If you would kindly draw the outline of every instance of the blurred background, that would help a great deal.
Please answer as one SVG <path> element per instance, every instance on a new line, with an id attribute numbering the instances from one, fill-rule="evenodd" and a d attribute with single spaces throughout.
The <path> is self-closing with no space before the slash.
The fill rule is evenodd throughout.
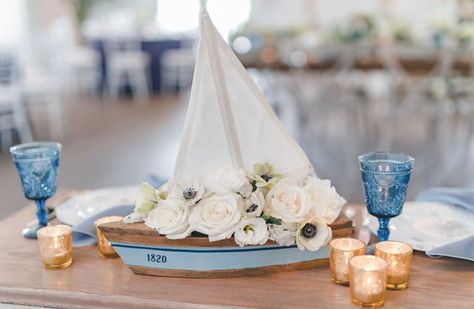
<path id="1" fill-rule="evenodd" d="M 149 173 L 168 178 L 172 172 L 193 74 L 200 7 L 206 6 L 216 26 L 263 92 L 279 117 L 306 152 L 320 177 L 329 178 L 348 201 L 363 202 L 363 192 L 356 155 L 375 150 L 405 152 L 417 158 L 409 194 L 411 198 L 421 190 L 435 185 L 474 186 L 473 128 L 474 124 L 474 0 L 207 0 L 2 0 L 0 7 L 0 217 L 4 217 L 26 204 L 7 148 L 13 144 L 38 140 L 59 140 L 64 146 L 59 176 L 59 187 L 88 189 L 114 185 L 139 184 Z"/>

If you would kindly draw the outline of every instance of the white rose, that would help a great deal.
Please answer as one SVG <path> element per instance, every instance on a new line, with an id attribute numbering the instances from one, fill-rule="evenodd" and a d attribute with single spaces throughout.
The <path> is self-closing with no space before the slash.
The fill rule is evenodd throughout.
<path id="1" fill-rule="evenodd" d="M 189 223 L 195 231 L 208 235 L 210 241 L 216 241 L 232 237 L 236 224 L 241 220 L 242 198 L 238 195 L 233 193 L 229 193 L 224 195 L 215 195 L 201 200 L 194 208 L 191 212 Z"/>
<path id="2" fill-rule="evenodd" d="M 188 223 L 189 213 L 189 207 L 186 206 L 185 203 L 179 200 L 168 199 L 168 200 L 161 200 L 157 207 L 150 211 L 145 221 L 145 225 L 156 230 L 163 235 L 170 239 L 181 239 L 190 235 L 192 231 Z"/>
<path id="3" fill-rule="evenodd" d="M 251 193 L 249 197 L 244 199 L 243 202 L 243 207 L 242 212 L 243 216 L 252 217 L 258 217 L 262 214 L 265 204 L 265 199 L 263 193 L 259 190 L 257 189 L 256 191 Z"/>
<path id="4" fill-rule="evenodd" d="M 280 181 L 269 191 L 266 197 L 266 208 L 265 212 L 271 216 L 280 219 L 284 222 L 291 223 L 297 223 L 302 221 L 310 211 L 310 203 L 309 205 L 306 192 L 303 188 L 285 181 Z"/>
<path id="5" fill-rule="evenodd" d="M 266 224 L 265 220 L 261 218 L 250 218 L 248 219 L 244 219 L 240 221 L 235 230 L 234 238 L 236 242 L 239 246 L 252 245 L 261 245 L 266 243 L 268 239 L 269 233 Z"/>
<path id="6" fill-rule="evenodd" d="M 330 224 L 336 220 L 339 215 L 342 207 L 347 201 L 339 195 L 333 186 L 332 188 L 329 180 L 324 180 L 313 177 L 308 179 L 304 189 L 307 191 L 310 202 L 312 208 L 312 212 L 314 217 L 322 218 L 326 224 Z"/>
<path id="7" fill-rule="evenodd" d="M 317 251 L 323 246 L 324 246 L 331 240 L 332 236 L 332 232 L 331 228 L 327 226 L 325 222 L 321 219 L 317 218 L 313 218 L 298 224 L 298 228 L 296 232 L 296 240 L 298 248 L 301 250 Z"/>
<path id="8" fill-rule="evenodd" d="M 282 246 L 290 246 L 294 244 L 296 239 L 296 233 L 297 227 L 295 223 L 282 223 L 281 225 L 275 224 L 268 224 L 269 234 L 269 238 L 277 243 Z"/>
<path id="9" fill-rule="evenodd" d="M 204 184 L 205 188 L 211 192 L 218 194 L 223 194 L 231 192 L 238 193 L 244 197 L 248 197 L 252 191 L 252 186 L 248 180 L 245 171 L 241 169 L 229 168 L 223 168 L 225 169 L 220 169 L 206 176 L 204 180 Z"/>
<path id="10" fill-rule="evenodd" d="M 197 203 L 201 199 L 202 199 L 205 191 L 204 186 L 198 182 L 193 180 L 188 180 L 190 181 L 186 181 L 174 184 L 169 195 L 170 198 L 177 199 L 183 201 L 187 206 L 191 206 Z"/>

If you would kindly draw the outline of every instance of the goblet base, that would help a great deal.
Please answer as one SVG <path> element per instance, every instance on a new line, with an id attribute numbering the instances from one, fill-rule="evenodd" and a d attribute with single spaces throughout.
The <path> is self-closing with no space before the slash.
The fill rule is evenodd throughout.
<path id="1" fill-rule="evenodd" d="M 42 228 L 46 226 L 45 225 L 41 225 L 37 224 L 37 225 L 25 227 L 22 231 L 22 234 L 25 238 L 30 239 L 37 239 L 37 231 Z"/>
<path id="2" fill-rule="evenodd" d="M 408 287 L 408 282 L 403 282 L 405 283 L 388 283 L 386 284 L 386 288 L 392 290 L 400 290 L 407 289 Z"/>

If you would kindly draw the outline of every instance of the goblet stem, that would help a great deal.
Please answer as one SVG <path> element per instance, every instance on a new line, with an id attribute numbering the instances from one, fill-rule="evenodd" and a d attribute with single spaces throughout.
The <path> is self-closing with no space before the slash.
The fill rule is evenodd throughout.
<path id="1" fill-rule="evenodd" d="M 36 214 L 38 219 L 39 226 L 43 227 L 47 225 L 48 219 L 48 215 L 45 204 L 46 204 L 46 199 L 38 199 L 40 200 L 35 200 L 37 206 L 37 210 Z"/>
<path id="2" fill-rule="evenodd" d="M 379 224 L 379 228 L 377 232 L 377 237 L 379 242 L 388 240 L 390 232 L 388 227 L 389 225 L 389 220 L 391 219 L 384 217 L 380 217 L 378 218 Z"/>
<path id="3" fill-rule="evenodd" d="M 32 239 L 37 239 L 37 235 L 36 232 L 40 229 L 46 226 L 47 226 L 48 219 L 48 215 L 45 204 L 46 204 L 46 199 L 38 199 L 40 200 L 35 200 L 37 206 L 37 210 L 36 215 L 37 215 L 38 223 L 34 225 L 30 226 L 28 226 L 24 229 L 23 229 L 22 233 L 25 238 Z"/>

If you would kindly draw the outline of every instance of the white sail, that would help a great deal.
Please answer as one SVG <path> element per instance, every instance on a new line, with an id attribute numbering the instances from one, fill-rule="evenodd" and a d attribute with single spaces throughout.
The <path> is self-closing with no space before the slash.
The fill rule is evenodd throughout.
<path id="1" fill-rule="evenodd" d="M 222 168 L 230 167 L 241 168 L 248 172 L 252 171 L 252 166 L 256 163 L 268 162 L 274 166 L 275 170 L 285 174 L 302 174 L 312 171 L 312 167 L 307 157 L 273 112 L 270 106 L 235 55 L 220 35 L 211 21 L 206 11 L 201 14 L 200 33 L 200 40 L 189 105 L 184 129 L 180 145 L 172 182 L 177 182 L 193 178 L 199 179 L 212 172 Z"/>

